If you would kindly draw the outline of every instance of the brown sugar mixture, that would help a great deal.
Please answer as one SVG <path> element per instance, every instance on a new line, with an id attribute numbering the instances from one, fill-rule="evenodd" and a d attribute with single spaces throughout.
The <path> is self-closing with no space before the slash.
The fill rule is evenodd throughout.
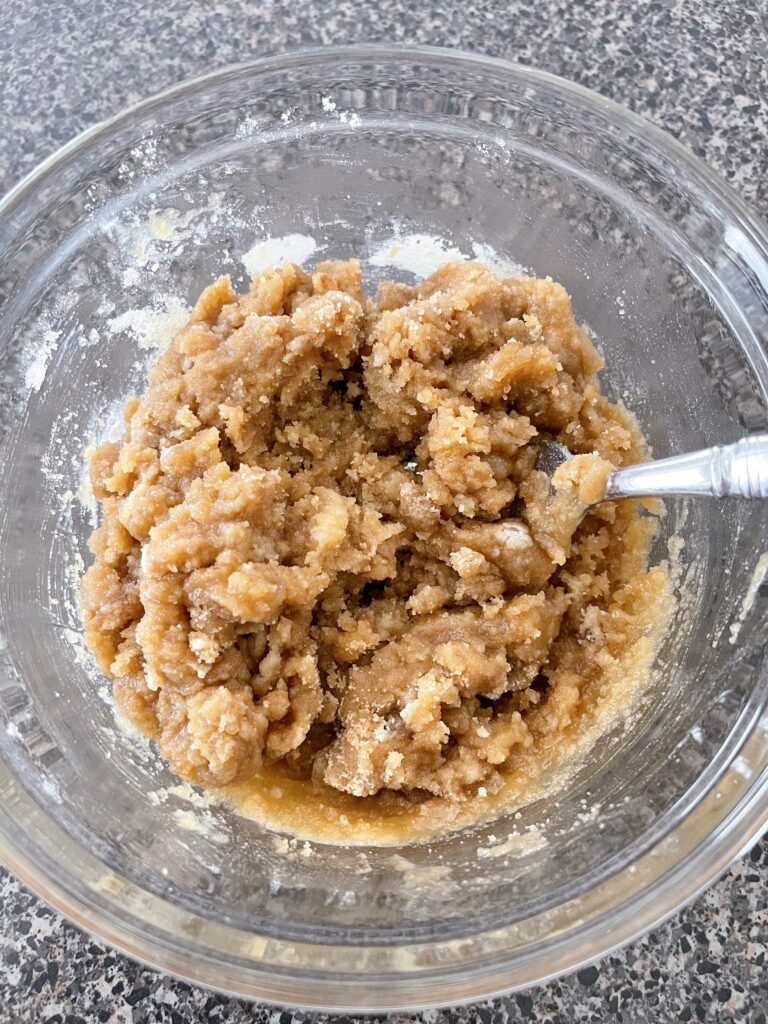
<path id="1" fill-rule="evenodd" d="M 668 590 L 667 571 L 646 566 L 656 521 L 633 502 L 604 502 L 583 516 L 585 503 L 601 496 L 608 470 L 643 458 L 643 440 L 631 415 L 602 396 L 597 376 L 603 361 L 574 319 L 568 294 L 550 279 L 498 278 L 479 263 L 447 264 L 415 288 L 387 282 L 372 302 L 363 293 L 359 264 L 354 260 L 322 263 L 311 276 L 291 264 L 258 274 L 246 295 L 237 295 L 225 276 L 208 287 L 151 372 L 145 396 L 126 403 L 124 437 L 90 453 L 92 481 L 103 519 L 90 540 L 95 560 L 83 578 L 81 596 L 87 643 L 113 684 L 118 708 L 156 743 L 173 771 L 196 784 L 223 790 L 248 812 L 286 828 L 346 842 L 411 838 L 484 817 L 505 801 L 530 799 L 545 778 L 593 739 L 645 680 L 663 622 Z M 550 479 L 535 469 L 538 436 L 558 439 L 576 454 Z"/>

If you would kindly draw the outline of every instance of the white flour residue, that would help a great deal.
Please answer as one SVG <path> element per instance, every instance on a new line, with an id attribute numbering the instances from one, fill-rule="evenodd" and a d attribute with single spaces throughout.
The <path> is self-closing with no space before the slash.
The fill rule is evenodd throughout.
<path id="1" fill-rule="evenodd" d="M 297 234 L 288 234 L 280 237 L 267 237 L 253 245 L 242 257 L 242 262 L 246 270 L 251 277 L 269 268 L 289 262 L 301 265 L 312 256 L 318 245 L 312 236 Z"/>
<path id="2" fill-rule="evenodd" d="M 675 588 L 679 588 L 683 570 L 682 553 L 685 548 L 685 540 L 677 532 L 668 538 L 667 545 L 669 560 L 669 565 L 670 577 L 672 584 Z"/>
<path id="3" fill-rule="evenodd" d="M 120 746 L 129 753 L 132 760 L 157 767 L 157 760 L 148 738 L 125 716 L 117 710 L 111 688 L 105 685 L 99 688 L 98 695 L 111 709 L 113 716 L 113 726 L 111 730 L 112 743 L 117 732 L 120 736 Z"/>
<path id="4" fill-rule="evenodd" d="M 31 349 L 31 359 L 26 367 L 24 377 L 26 386 L 30 392 L 38 392 L 43 383 L 50 361 L 57 348 L 62 332 L 49 327 L 43 330 L 39 343 Z"/>
<path id="5" fill-rule="evenodd" d="M 164 161 L 158 150 L 158 140 L 150 133 L 131 149 L 127 159 L 118 166 L 118 174 L 121 180 L 128 182 L 132 182 L 139 178 L 146 178 L 154 171 L 162 169 Z"/>
<path id="6" fill-rule="evenodd" d="M 146 264 L 151 257 L 155 255 L 158 248 L 155 242 L 173 243 L 174 247 L 191 235 L 191 224 L 202 211 L 195 209 L 180 211 L 171 207 L 160 210 L 150 210 L 144 223 L 139 222 L 133 241 L 132 254 L 138 266 Z"/>
<path id="7" fill-rule="evenodd" d="M 315 853 L 314 848 L 310 842 L 282 836 L 274 837 L 273 843 L 273 847 L 276 852 L 289 860 L 293 860 L 298 856 L 305 858 L 312 857 Z"/>
<path id="8" fill-rule="evenodd" d="M 361 123 L 361 119 L 359 115 L 356 111 L 352 110 L 339 109 L 332 97 L 324 95 L 321 99 L 322 108 L 324 112 L 336 115 L 339 121 L 352 127 L 358 127 Z"/>
<path id="9" fill-rule="evenodd" d="M 92 528 L 98 523 L 98 512 L 89 479 L 85 449 L 106 439 L 119 437 L 122 431 L 124 395 L 120 395 L 107 405 L 94 404 L 86 420 L 79 411 L 68 409 L 53 420 L 47 447 L 39 461 L 52 519 L 50 542 L 65 539 L 58 557 L 61 567 L 61 585 L 56 596 L 50 595 L 50 617 L 69 646 L 74 661 L 92 676 L 95 670 L 92 659 L 83 642 L 78 596 L 79 586 L 85 567 L 72 530 L 73 507 L 78 503 L 86 514 Z M 164 345 L 177 327 L 187 319 L 187 307 L 173 296 L 161 300 L 156 309 L 133 309 L 111 319 L 103 308 L 98 311 L 101 334 L 95 329 L 89 329 L 77 344 L 88 347 L 99 345 L 104 334 L 130 333 L 135 337 L 139 350 Z M 42 336 L 45 342 L 28 369 L 27 380 L 36 390 L 43 382 L 48 363 L 59 342 L 60 332 L 46 330 Z M 123 716 L 115 715 L 116 728 L 122 733 L 135 760 L 150 761 L 152 752 L 144 740 L 130 734 Z M 105 746 L 108 758 L 115 729 L 110 729 Z M 96 367 L 105 366 L 104 356 L 97 352 L 93 359 Z M 147 363 L 147 353 L 138 351 L 137 366 Z"/>
<path id="10" fill-rule="evenodd" d="M 740 633 L 743 623 L 753 606 L 760 588 L 768 575 L 768 551 L 761 553 L 756 564 L 748 587 L 743 599 L 738 617 L 730 626 L 729 644 L 735 644 Z"/>
<path id="11" fill-rule="evenodd" d="M 198 808 L 204 808 L 208 807 L 214 803 L 214 797 L 209 793 L 201 793 L 195 790 L 188 782 L 184 781 L 166 789 L 167 795 L 171 795 L 187 802 Z"/>
<path id="12" fill-rule="evenodd" d="M 444 263 L 454 261 L 464 261 L 470 258 L 457 248 L 438 236 L 418 233 L 402 236 L 397 234 L 378 248 L 371 256 L 368 262 L 373 266 L 393 268 L 406 271 L 423 278 L 430 275 Z"/>
<path id="13" fill-rule="evenodd" d="M 523 266 L 501 255 L 490 245 L 483 243 L 473 243 L 471 255 L 465 253 L 445 238 L 418 232 L 404 234 L 398 231 L 375 250 L 368 262 L 373 266 L 393 268 L 409 272 L 420 278 L 427 277 L 446 262 L 461 262 L 474 259 L 483 263 L 494 273 L 501 276 L 526 276 L 527 272 Z"/>
<path id="14" fill-rule="evenodd" d="M 89 449 L 99 445 L 105 441 L 119 439 L 123 431 L 124 425 L 123 419 L 125 396 L 119 395 L 103 408 L 93 410 L 81 434 L 81 447 L 76 456 L 80 473 L 78 498 L 88 503 L 95 502 L 88 472 L 89 471 L 87 456 Z"/>
<path id="15" fill-rule="evenodd" d="M 85 348 L 92 347 L 99 344 L 100 338 L 98 331 L 94 328 L 89 328 L 86 333 L 84 329 L 83 331 L 78 339 L 78 344 L 80 348 Z"/>
<path id="16" fill-rule="evenodd" d="M 123 429 L 123 418 L 124 396 L 120 395 L 105 407 L 93 409 L 84 426 L 79 419 L 76 423 L 70 414 L 64 414 L 54 422 L 48 449 L 43 455 L 40 463 L 49 496 L 59 509 L 59 521 L 68 529 L 72 528 L 69 513 L 75 501 L 85 513 L 92 529 L 98 525 L 99 511 L 91 483 L 87 454 L 89 450 L 107 440 L 115 440 L 121 436 Z M 80 441 L 75 449 L 70 451 L 64 438 L 75 436 Z M 70 485 L 63 490 L 65 483 Z"/>
<path id="17" fill-rule="evenodd" d="M 179 241 L 185 237 L 187 228 L 195 217 L 197 210 L 180 211 L 171 207 L 158 211 L 150 211 L 147 222 L 150 234 L 153 239 L 169 241 Z"/>
<path id="18" fill-rule="evenodd" d="M 388 866 L 409 879 L 409 885 L 417 887 L 441 885 L 449 887 L 454 884 L 451 878 L 451 869 L 450 865 L 415 863 L 399 854 L 395 853 L 387 857 L 384 862 Z"/>
<path id="19" fill-rule="evenodd" d="M 512 276 L 521 277 L 530 276 L 530 270 L 519 263 L 511 260 L 500 254 L 491 246 L 483 243 L 472 243 L 473 258 L 483 263 L 498 276 Z"/>
<path id="20" fill-rule="evenodd" d="M 62 514 L 67 508 L 61 500 L 65 492 L 71 489 L 68 485 L 71 479 L 70 475 L 74 462 L 72 458 L 67 459 L 67 441 L 79 427 L 78 419 L 72 410 L 66 410 L 54 419 L 50 426 L 48 447 L 42 454 L 40 460 L 40 468 L 48 489 Z"/>
<path id="21" fill-rule="evenodd" d="M 514 832 L 502 842 L 486 847 L 480 847 L 477 851 L 477 856 L 481 859 L 496 858 L 509 855 L 522 856 L 539 850 L 547 845 L 547 839 L 536 825 L 531 825 L 523 832 Z M 489 837 L 492 842 L 495 837 Z"/>
<path id="22" fill-rule="evenodd" d="M 112 335 L 128 331 L 133 335 L 140 349 L 164 349 L 175 332 L 185 324 L 189 316 L 189 308 L 180 298 L 173 296 L 167 296 L 159 298 L 154 307 L 129 309 L 107 321 L 107 330 Z"/>
<path id="23" fill-rule="evenodd" d="M 149 274 L 154 274 L 160 265 L 170 260 L 183 242 L 202 244 L 208 237 L 210 225 L 218 223 L 223 211 L 223 193 L 213 190 L 208 196 L 204 206 L 181 210 L 169 206 L 140 213 L 131 213 L 108 224 L 105 232 L 115 245 L 122 269 L 122 282 L 124 287 L 136 287 L 142 283 L 141 272 L 146 270 Z"/>
<path id="24" fill-rule="evenodd" d="M 259 122 L 247 114 L 238 125 L 235 131 L 235 139 L 242 139 L 249 138 L 258 131 L 260 126 Z"/>
<path id="25" fill-rule="evenodd" d="M 228 844 L 229 837 L 217 826 L 217 822 L 211 814 L 205 811 L 195 813 L 177 808 L 173 813 L 175 821 L 179 827 L 187 831 L 194 832 L 220 845 Z"/>

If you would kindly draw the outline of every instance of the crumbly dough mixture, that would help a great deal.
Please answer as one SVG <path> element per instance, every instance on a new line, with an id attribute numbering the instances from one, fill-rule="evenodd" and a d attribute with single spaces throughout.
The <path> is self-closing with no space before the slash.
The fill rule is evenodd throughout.
<path id="1" fill-rule="evenodd" d="M 126 403 L 124 437 L 90 452 L 92 483 L 103 517 L 90 542 L 94 558 L 80 590 L 87 643 L 114 684 L 117 705 L 156 745 L 175 773 L 209 788 L 290 779 L 299 816 L 332 804 L 335 790 L 349 806 L 395 815 L 440 808 L 430 821 L 451 821 L 447 807 L 470 807 L 475 818 L 516 772 L 532 780 L 561 758 L 600 708 L 617 705 L 623 681 L 646 675 L 667 591 L 666 570 L 646 567 L 655 521 L 632 502 L 600 504 L 581 521 L 585 502 L 601 496 L 609 468 L 643 458 L 643 440 L 631 415 L 602 396 L 597 376 L 603 361 L 574 319 L 567 292 L 549 279 L 498 278 L 478 263 L 447 264 L 416 287 L 384 283 L 375 301 L 366 300 L 357 261 L 323 262 L 311 276 L 291 264 L 260 273 L 244 296 L 235 293 L 227 276 L 208 287 L 151 372 L 145 396 Z M 556 438 L 577 454 L 550 479 L 535 469 L 537 436 Z"/>

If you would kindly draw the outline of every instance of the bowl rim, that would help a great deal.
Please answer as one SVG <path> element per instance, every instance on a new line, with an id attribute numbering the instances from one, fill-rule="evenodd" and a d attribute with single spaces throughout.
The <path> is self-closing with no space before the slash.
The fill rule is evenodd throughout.
<path id="1" fill-rule="evenodd" d="M 592 940 L 575 955 L 574 942 L 559 944 L 558 953 L 526 975 L 529 963 L 512 970 L 497 947 L 487 966 L 454 972 L 458 977 L 434 971 L 410 978 L 391 975 L 378 993 L 371 990 L 372 977 L 362 978 L 367 996 L 365 1004 L 353 998 L 364 990 L 329 977 L 272 975 L 249 966 L 224 972 L 198 951 L 180 950 L 157 936 L 139 935 L 40 867 L 4 829 L 5 817 L 0 808 L 0 860 L 37 894 L 78 927 L 134 959 L 188 981 L 225 994 L 305 1010 L 376 1013 L 463 1004 L 540 984 L 598 960 L 642 935 L 692 900 L 756 842 L 768 826 L 768 772 L 764 771 L 750 784 L 729 768 L 717 784 L 734 788 L 730 815 L 719 818 L 716 833 L 688 837 L 689 847 L 683 859 L 666 839 L 640 859 L 656 858 L 653 899 L 638 878 L 633 885 L 625 867 L 599 885 L 604 895 L 620 893 L 629 911 L 607 925 L 599 912 L 586 922 Z M 128 106 L 80 132 L 23 176 L 0 200 L 0 234 L 6 217 L 40 181 L 85 145 L 106 136 L 134 116 L 232 78 L 342 59 L 418 60 L 482 70 L 486 69 L 526 79 L 567 95 L 585 107 L 622 124 L 686 170 L 693 183 L 715 193 L 724 208 L 762 254 L 768 253 L 768 226 L 731 185 L 672 136 L 648 120 L 599 93 L 544 70 L 484 54 L 436 46 L 375 44 L 298 47 L 222 67 L 180 82 Z M 4 759 L 0 759 L 0 788 L 14 779 Z M 678 839 L 692 815 L 691 810 L 667 837 Z M 724 825 L 737 817 L 741 819 L 738 835 Z M 755 740 L 754 729 L 739 749 Z M 295 986 L 286 1000 L 286 983 Z M 700 803 L 715 798 L 711 791 Z"/>

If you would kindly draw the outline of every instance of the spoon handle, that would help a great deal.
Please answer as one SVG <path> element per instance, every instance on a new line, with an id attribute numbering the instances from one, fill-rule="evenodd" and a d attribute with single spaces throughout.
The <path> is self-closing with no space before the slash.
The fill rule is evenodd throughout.
<path id="1" fill-rule="evenodd" d="M 632 466 L 614 471 L 609 478 L 605 498 L 648 497 L 660 497 L 678 495 L 739 496 L 749 498 L 768 498 L 768 434 L 747 436 L 736 443 Z"/>

